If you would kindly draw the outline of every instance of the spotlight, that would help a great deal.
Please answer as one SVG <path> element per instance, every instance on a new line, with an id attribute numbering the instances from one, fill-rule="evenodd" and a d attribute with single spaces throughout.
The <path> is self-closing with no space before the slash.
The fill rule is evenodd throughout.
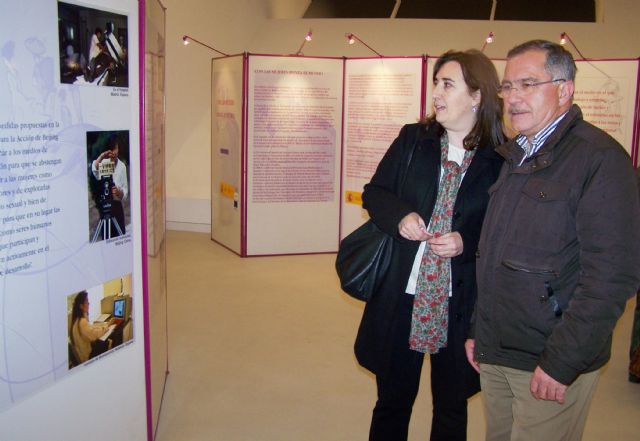
<path id="1" fill-rule="evenodd" d="M 183 43 L 185 46 L 189 44 L 192 41 L 215 52 L 224 56 L 231 56 L 228 54 L 218 50 L 213 47 L 198 40 L 190 36 L 186 35 L 185 34 L 182 38 Z"/>
<path id="2" fill-rule="evenodd" d="M 568 41 L 571 45 L 580 56 L 582 60 L 586 60 L 586 58 L 579 49 L 576 45 L 575 43 L 567 32 L 563 32 L 560 36 L 560 45 L 565 45 Z M 603 73 L 603 74 L 609 78 L 611 78 L 609 74 L 605 73 L 595 66 L 592 66 L 597 70 L 598 70 Z"/>
<path id="3" fill-rule="evenodd" d="M 310 42 L 312 39 L 312 30 L 310 29 L 306 34 L 304 37 L 300 46 L 296 53 L 294 55 L 298 56 L 302 56 L 304 55 L 302 51 L 307 42 Z"/>
<path id="4" fill-rule="evenodd" d="M 359 37 L 352 33 L 346 33 L 345 36 L 348 40 L 348 42 L 350 45 L 354 44 L 356 40 L 380 57 L 384 56 L 378 52 L 361 39 Z"/>
<path id="5" fill-rule="evenodd" d="M 487 45 L 493 43 L 494 39 L 494 34 L 493 32 L 489 32 L 489 33 L 485 40 L 481 49 L 481 52 L 485 52 L 484 51 Z"/>

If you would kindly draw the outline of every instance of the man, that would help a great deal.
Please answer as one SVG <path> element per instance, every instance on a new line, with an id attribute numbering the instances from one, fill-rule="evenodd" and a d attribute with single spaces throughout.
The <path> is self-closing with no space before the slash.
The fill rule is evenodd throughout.
<path id="1" fill-rule="evenodd" d="M 89 61 L 91 62 L 100 52 L 100 48 L 99 43 L 102 43 L 103 37 L 102 30 L 98 27 L 97 27 L 91 37 L 89 52 Z"/>
<path id="2" fill-rule="evenodd" d="M 572 104 L 576 67 L 571 54 L 561 46 L 547 41 L 534 40 L 513 48 L 509 53 L 500 92 L 513 128 L 520 135 L 496 149 L 506 159 L 497 182 L 490 190 L 490 199 L 477 253 L 478 297 L 470 338 L 465 345 L 469 361 L 480 373 L 485 405 L 488 441 L 580 441 L 600 369 L 610 357 L 612 331 L 627 302 L 640 285 L 640 205 L 633 167 L 624 149 L 606 133 L 583 120 L 580 108 Z"/>
<path id="3" fill-rule="evenodd" d="M 99 171 L 100 165 L 103 161 L 108 160 L 115 164 L 111 179 L 113 184 L 110 189 L 111 193 L 109 213 L 117 222 L 122 234 L 126 234 L 125 217 L 124 209 L 122 202 L 127 200 L 128 194 L 128 182 L 126 165 L 119 159 L 119 141 L 118 134 L 111 134 L 106 144 L 106 148 L 95 160 L 91 162 L 91 171 L 96 181 L 100 181 L 100 175 Z M 116 227 L 112 224 L 110 232 L 112 237 L 120 235 Z"/>

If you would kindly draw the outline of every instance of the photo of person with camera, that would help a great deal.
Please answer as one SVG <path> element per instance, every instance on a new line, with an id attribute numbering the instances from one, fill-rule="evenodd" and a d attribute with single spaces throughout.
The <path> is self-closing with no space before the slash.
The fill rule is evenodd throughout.
<path id="1" fill-rule="evenodd" d="M 126 163 L 128 163 L 128 131 L 107 131 L 103 132 L 87 132 L 87 143 L 89 163 L 90 215 L 90 238 L 92 243 L 124 235 L 127 230 L 126 226 L 129 222 L 128 187 L 128 173 Z"/>

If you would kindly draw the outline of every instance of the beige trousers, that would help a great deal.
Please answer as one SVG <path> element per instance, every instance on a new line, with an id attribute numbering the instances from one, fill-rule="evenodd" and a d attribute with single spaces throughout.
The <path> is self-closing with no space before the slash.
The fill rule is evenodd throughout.
<path id="1" fill-rule="evenodd" d="M 487 428 L 486 441 L 581 441 L 590 403 L 599 377 L 599 370 L 578 376 L 576 381 L 567 388 L 564 405 L 554 401 L 540 400 L 533 397 L 530 391 L 530 383 L 533 373 L 526 371 L 495 365 L 481 364 L 480 376 Z"/>

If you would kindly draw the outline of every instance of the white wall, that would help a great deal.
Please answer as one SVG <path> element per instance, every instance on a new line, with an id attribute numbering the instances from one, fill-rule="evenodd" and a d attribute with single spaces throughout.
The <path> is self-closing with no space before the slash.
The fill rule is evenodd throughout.
<path id="1" fill-rule="evenodd" d="M 210 80 L 211 58 L 219 55 L 199 45 L 193 43 L 185 47 L 182 43 L 182 36 L 187 34 L 226 53 L 239 53 L 245 51 L 256 30 L 262 28 L 269 11 L 267 2 L 259 0 L 162 0 L 167 8 L 167 110 L 166 114 L 167 216 L 169 228 L 210 231 L 210 170 L 211 90 Z"/>
<path id="2" fill-rule="evenodd" d="M 296 52 L 306 32 L 313 29 L 313 41 L 306 44 L 303 53 L 308 56 L 372 56 L 371 52 L 361 44 L 348 45 L 344 36 L 346 32 L 353 32 L 383 55 L 437 55 L 449 49 L 480 48 L 490 30 L 495 33 L 495 41 L 484 52 L 492 58 L 504 57 L 509 48 L 525 40 L 540 38 L 558 41 L 561 32 L 567 32 L 583 54 L 590 58 L 634 58 L 639 56 L 640 30 L 636 20 L 640 15 L 640 2 L 635 0 L 601 0 L 598 4 L 599 23 L 561 23 L 395 19 L 295 19 L 304 12 L 308 0 L 165 0 L 167 16 L 167 183 L 169 228 L 209 231 L 210 223 L 210 51 L 195 45 L 184 47 L 181 43 L 182 34 L 189 34 L 225 52 L 236 53 L 246 51 L 254 53 L 289 54 Z"/>

